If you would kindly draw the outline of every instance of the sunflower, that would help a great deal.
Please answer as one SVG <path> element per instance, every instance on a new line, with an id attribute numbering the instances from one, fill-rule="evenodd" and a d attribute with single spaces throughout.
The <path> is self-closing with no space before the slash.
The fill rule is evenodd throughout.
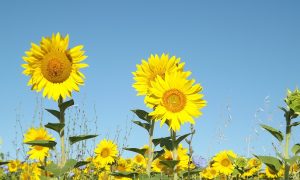
<path id="1" fill-rule="evenodd" d="M 24 136 L 24 140 L 23 140 L 25 143 L 30 141 L 43 140 L 49 140 L 53 141 L 55 140 L 43 127 L 39 127 L 41 128 L 30 128 Z M 30 159 L 42 160 L 49 155 L 49 148 L 35 145 L 36 146 L 30 146 L 30 150 L 28 153 Z"/>
<path id="2" fill-rule="evenodd" d="M 131 171 L 131 164 L 128 160 L 121 157 L 120 157 L 117 162 L 116 170 L 122 172 L 127 172 Z"/>
<path id="3" fill-rule="evenodd" d="M 18 170 L 21 166 L 21 162 L 18 160 L 11 160 L 13 161 L 9 161 L 8 166 L 9 173 L 10 172 L 17 172 Z"/>
<path id="4" fill-rule="evenodd" d="M 179 171 L 186 170 L 188 167 L 189 158 L 188 154 L 188 150 L 187 148 L 183 148 L 182 144 L 179 144 L 177 150 L 177 159 L 175 160 L 179 160 L 178 164 L 176 166 L 176 171 Z M 168 150 L 165 150 L 165 153 L 161 156 L 161 160 L 170 160 L 170 161 L 174 160 L 173 152 Z"/>
<path id="5" fill-rule="evenodd" d="M 234 168 L 234 167 L 229 157 L 236 158 L 237 156 L 234 152 L 230 151 L 222 151 L 218 153 L 213 159 L 214 160 L 213 167 L 216 168 L 217 171 L 226 175 L 230 175 L 233 172 Z"/>
<path id="6" fill-rule="evenodd" d="M 284 172 L 284 167 L 282 166 L 278 172 L 273 171 L 272 169 L 267 166 L 266 165 L 265 172 L 266 176 L 269 178 L 278 178 L 283 176 Z"/>
<path id="7" fill-rule="evenodd" d="M 133 164 L 137 165 L 139 167 L 146 168 L 146 164 L 147 160 L 146 159 L 143 155 L 139 154 L 137 154 L 133 159 Z"/>
<path id="8" fill-rule="evenodd" d="M 66 37 L 62 37 L 59 33 L 51 35 L 53 37 L 43 37 L 39 45 L 32 43 L 30 50 L 25 52 L 27 56 L 23 56 L 23 60 L 27 63 L 21 66 L 26 69 L 22 73 L 31 77 L 27 85 L 32 86 L 32 90 L 41 91 L 43 88 L 43 97 L 47 96 L 49 99 L 51 98 L 56 101 L 58 100 L 60 96 L 64 99 L 67 97 L 71 97 L 72 90 L 79 91 L 79 85 L 83 85 L 85 76 L 79 71 L 80 68 L 84 68 L 89 65 L 82 63 L 81 62 L 88 57 L 83 54 L 86 53 L 82 50 L 83 46 L 81 45 L 76 46 L 68 50 L 69 40 L 69 35 L 66 35 Z"/>
<path id="9" fill-rule="evenodd" d="M 252 176 L 260 170 L 262 166 L 262 162 L 259 159 L 255 158 L 250 158 L 252 159 L 248 160 L 247 165 L 245 171 L 242 175 L 242 177 L 250 177 Z"/>
<path id="10" fill-rule="evenodd" d="M 207 167 L 201 172 L 200 173 L 201 177 L 208 179 L 212 179 L 216 178 L 219 174 L 217 170 L 213 167 L 207 166 L 209 167 Z"/>
<path id="11" fill-rule="evenodd" d="M 193 117 L 198 117 L 202 114 L 199 110 L 205 106 L 206 106 L 206 101 L 202 99 L 203 95 L 198 93 L 202 91 L 202 88 L 200 84 L 193 85 L 195 81 L 186 79 L 188 74 L 181 72 L 175 72 L 171 74 L 165 74 L 165 79 L 158 76 L 155 81 L 152 81 L 152 88 L 150 88 L 150 95 L 146 96 L 145 99 L 146 104 L 151 107 L 155 107 L 153 112 L 148 114 L 156 120 L 161 120 L 161 127 L 167 120 L 167 122 L 172 130 L 176 131 L 180 130 L 181 123 L 189 122 L 194 124 L 194 120 Z"/>
<path id="12" fill-rule="evenodd" d="M 162 54 L 160 58 L 157 54 L 155 55 L 151 55 L 148 59 L 148 63 L 147 61 L 143 59 L 141 64 L 136 66 L 137 67 L 137 71 L 133 73 L 135 82 L 133 86 L 136 90 L 139 93 L 136 95 L 147 95 L 149 91 L 149 87 L 150 89 L 152 87 L 151 82 L 155 80 L 155 78 L 159 76 L 160 76 L 163 80 L 166 73 L 171 73 L 175 71 L 183 71 L 184 65 L 184 63 L 180 63 L 180 58 L 173 56 L 170 59 L 168 54 Z"/>
<path id="13" fill-rule="evenodd" d="M 114 163 L 117 157 L 118 153 L 117 145 L 112 141 L 104 139 L 98 144 L 98 145 L 96 149 L 95 150 L 96 157 L 96 161 L 98 161 L 105 165 Z"/>

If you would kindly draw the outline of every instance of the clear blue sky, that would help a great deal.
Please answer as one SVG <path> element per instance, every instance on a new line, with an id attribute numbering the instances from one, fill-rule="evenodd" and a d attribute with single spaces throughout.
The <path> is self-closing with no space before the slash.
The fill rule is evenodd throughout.
<path id="1" fill-rule="evenodd" d="M 247 1 L 84 1 L 25 1 L 7 0 L 0 3 L 0 44 L 1 64 L 0 79 L 1 85 L 0 136 L 3 140 L 1 151 L 14 153 L 15 149 L 12 144 L 17 132 L 20 140 L 21 131 L 18 125 L 15 131 L 16 118 L 20 119 L 24 131 L 33 124 L 38 125 L 37 114 L 34 118 L 36 102 L 42 96 L 32 91 L 26 85 L 28 78 L 22 74 L 22 56 L 30 47 L 30 42 L 38 43 L 42 36 L 47 36 L 57 32 L 70 35 L 70 46 L 83 44 L 89 58 L 85 61 L 91 66 L 83 71 L 87 78 L 85 84 L 79 93 L 74 93 L 74 98 L 79 107 L 86 112 L 91 128 L 95 128 L 93 121 L 95 115 L 93 108 L 95 104 L 99 121 L 98 128 L 100 136 L 99 140 L 109 134 L 113 137 L 117 125 L 124 130 L 133 115 L 129 110 L 138 108 L 146 109 L 143 103 L 143 97 L 137 97 L 135 91 L 131 86 L 133 82 L 131 73 L 142 58 L 146 58 L 152 53 L 167 53 L 178 56 L 186 63 L 186 69 L 193 72 L 192 77 L 202 84 L 208 105 L 203 111 L 204 115 L 196 121 L 197 134 L 194 139 L 194 148 L 197 155 L 210 156 L 222 149 L 232 149 L 239 154 L 247 155 L 247 145 L 245 138 L 249 136 L 253 137 L 250 146 L 256 154 L 268 154 L 273 152 L 271 142 L 275 139 L 258 127 L 259 121 L 280 128 L 283 117 L 277 106 L 282 104 L 287 88 L 299 87 L 300 47 L 300 1 L 259 0 Z M 147 143 L 145 132 L 134 125 L 128 144 L 137 147 Z M 157 127 L 155 131 L 156 137 L 167 135 L 167 129 Z M 44 99 L 44 107 L 54 108 L 56 103 Z M 293 142 L 299 142 L 300 135 L 298 130 L 294 135 Z M 44 122 L 56 121 L 50 116 L 45 115 Z M 183 134 L 188 132 L 188 124 L 179 132 Z"/>

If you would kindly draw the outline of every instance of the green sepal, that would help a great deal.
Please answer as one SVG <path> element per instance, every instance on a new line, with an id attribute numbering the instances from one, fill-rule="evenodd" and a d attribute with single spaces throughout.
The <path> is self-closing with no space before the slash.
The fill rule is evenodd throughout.
<path id="1" fill-rule="evenodd" d="M 55 141 L 49 140 L 36 140 L 32 141 L 24 142 L 24 144 L 26 144 L 34 146 L 38 146 L 47 147 L 53 149 L 53 148 L 57 143 Z"/>
<path id="2" fill-rule="evenodd" d="M 282 132 L 272 127 L 262 124 L 260 124 L 261 127 L 266 130 L 270 133 L 277 139 L 281 142 L 282 142 L 284 138 L 283 139 L 283 135 Z"/>
<path id="3" fill-rule="evenodd" d="M 85 140 L 97 137 L 99 135 L 80 135 L 78 136 L 73 136 L 69 137 L 70 144 L 73 145 L 75 143 Z"/>

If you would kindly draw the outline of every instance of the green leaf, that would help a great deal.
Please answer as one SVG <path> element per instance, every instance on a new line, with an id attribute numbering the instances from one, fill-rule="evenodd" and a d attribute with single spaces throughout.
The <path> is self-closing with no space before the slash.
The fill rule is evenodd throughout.
<path id="1" fill-rule="evenodd" d="M 79 161 L 75 164 L 74 168 L 76 168 L 86 165 L 90 163 L 90 161 Z"/>
<path id="2" fill-rule="evenodd" d="M 274 157 L 270 156 L 259 156 L 253 155 L 256 157 L 260 160 L 266 165 L 273 171 L 277 173 L 281 168 L 282 166 L 282 162 L 278 159 Z"/>
<path id="3" fill-rule="evenodd" d="M 125 150 L 134 152 L 142 155 L 145 156 L 145 154 L 147 150 L 147 149 L 132 148 L 131 148 L 122 148 Z"/>
<path id="4" fill-rule="evenodd" d="M 180 142 L 186 138 L 193 133 L 188 133 L 186 134 L 185 134 L 179 137 L 176 141 L 176 146 L 180 144 Z"/>
<path id="5" fill-rule="evenodd" d="M 56 110 L 48 109 L 44 109 L 54 116 L 59 120 L 60 120 L 60 112 Z"/>
<path id="6" fill-rule="evenodd" d="M 283 141 L 283 136 L 282 132 L 278 130 L 266 125 L 260 124 L 260 126 L 269 132 L 277 139 L 281 142 Z"/>
<path id="7" fill-rule="evenodd" d="M 184 177 L 188 177 L 190 175 L 191 176 L 197 174 L 197 175 L 203 170 L 199 168 L 196 169 L 190 170 L 190 172 L 186 171 L 183 172 L 182 176 Z"/>
<path id="8" fill-rule="evenodd" d="M 277 107 L 286 113 L 288 113 L 288 110 L 285 108 L 281 106 Z"/>
<path id="9" fill-rule="evenodd" d="M 299 144 L 295 144 L 292 148 L 291 150 L 295 155 L 299 153 L 300 151 L 300 144 L 298 143 Z"/>
<path id="10" fill-rule="evenodd" d="M 292 128 L 292 126 L 296 126 L 300 125 L 300 122 L 295 122 L 290 125 Z"/>
<path id="11" fill-rule="evenodd" d="M 8 164 L 10 162 L 8 161 L 1 161 L 0 163 L 0 167 L 2 165 Z"/>
<path id="12" fill-rule="evenodd" d="M 160 147 L 165 148 L 168 150 L 173 150 L 173 144 L 170 137 L 165 137 L 161 138 L 157 138 L 152 140 L 152 141 L 155 146 L 160 145 Z"/>
<path id="13" fill-rule="evenodd" d="M 37 140 L 33 141 L 29 141 L 24 143 L 30 145 L 34 146 L 38 146 L 47 147 L 52 149 L 57 143 L 55 141 L 47 140 Z"/>
<path id="14" fill-rule="evenodd" d="M 149 132 L 150 130 L 150 124 L 148 123 L 143 123 L 139 121 L 131 121 L 134 123 L 145 129 Z"/>
<path id="15" fill-rule="evenodd" d="M 59 108 L 60 106 L 60 108 L 63 112 L 69 107 L 73 105 L 74 105 L 74 101 L 72 98 L 71 100 L 64 102 L 61 104 L 60 104 Z"/>
<path id="16" fill-rule="evenodd" d="M 168 167 L 172 169 L 174 169 L 174 167 L 181 161 L 177 160 L 161 160 L 159 163 Z"/>
<path id="17" fill-rule="evenodd" d="M 158 158 L 163 154 L 165 153 L 165 150 L 163 149 L 159 151 L 154 151 L 153 157 L 153 161 L 154 160 Z"/>
<path id="18" fill-rule="evenodd" d="M 49 123 L 45 125 L 45 127 L 53 130 L 57 132 L 58 133 L 60 133 L 63 128 L 64 128 L 65 124 L 61 123 Z"/>
<path id="19" fill-rule="evenodd" d="M 132 110 L 132 112 L 134 112 L 139 118 L 148 122 L 149 124 L 151 120 L 151 116 L 148 115 L 149 113 L 143 110 L 137 109 L 136 110 Z"/>
<path id="20" fill-rule="evenodd" d="M 164 137 L 162 138 L 156 138 L 152 140 L 152 141 L 154 145 L 155 146 L 159 145 L 162 140 L 165 139 L 170 139 L 170 137 Z"/>
<path id="21" fill-rule="evenodd" d="M 61 175 L 60 172 L 61 174 L 61 169 L 58 165 L 54 163 L 51 163 L 45 167 L 46 171 L 48 171 L 52 173 L 55 177 L 59 177 Z"/>
<path id="22" fill-rule="evenodd" d="M 68 159 L 70 160 L 67 160 L 64 166 L 61 170 L 61 174 L 63 174 L 71 170 L 77 165 L 77 161 L 73 159 Z"/>
<path id="23" fill-rule="evenodd" d="M 300 156 L 294 156 L 290 158 L 291 159 L 286 160 L 289 164 L 290 166 L 294 164 L 295 163 L 300 160 Z"/>
<path id="24" fill-rule="evenodd" d="M 48 165 L 47 165 L 45 169 L 50 172 L 54 174 L 53 175 L 56 177 L 59 177 L 63 175 L 74 168 L 77 163 L 77 161 L 73 159 L 70 159 L 66 161 L 65 165 L 61 168 L 56 164 L 55 163 L 51 163 Z"/>
<path id="25" fill-rule="evenodd" d="M 77 142 L 93 138 L 97 137 L 99 135 L 81 135 L 79 136 L 75 136 L 69 137 L 70 144 L 72 145 Z"/>
<path id="26" fill-rule="evenodd" d="M 109 175 L 120 177 L 123 177 L 134 178 L 138 177 L 138 173 L 134 172 L 113 172 Z"/>

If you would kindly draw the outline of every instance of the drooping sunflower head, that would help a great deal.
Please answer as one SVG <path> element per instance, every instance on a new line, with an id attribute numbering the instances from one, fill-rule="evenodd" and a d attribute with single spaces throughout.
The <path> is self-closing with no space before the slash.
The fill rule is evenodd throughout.
<path id="1" fill-rule="evenodd" d="M 235 158 L 238 156 L 233 152 L 231 151 L 222 151 L 216 155 L 213 159 L 214 160 L 213 167 L 215 167 L 218 171 L 219 172 L 225 174 L 225 175 L 229 175 L 233 172 L 234 168 L 234 167 L 230 159 L 230 157 Z"/>
<path id="2" fill-rule="evenodd" d="M 26 133 L 24 136 L 24 138 L 23 142 L 26 142 L 38 140 L 50 140 L 54 141 L 55 139 L 42 127 L 38 128 L 30 128 Z M 42 160 L 47 156 L 49 155 L 49 149 L 48 147 L 36 146 L 30 146 L 30 150 L 28 153 L 30 159 Z"/>
<path id="3" fill-rule="evenodd" d="M 83 54 L 86 53 L 82 50 L 83 46 L 81 45 L 75 47 L 70 49 L 68 48 L 69 42 L 69 35 L 66 35 L 66 37 L 62 37 L 59 33 L 51 35 L 53 37 L 43 37 L 39 45 L 32 43 L 30 50 L 25 52 L 27 54 L 22 59 L 27 63 L 21 66 L 26 69 L 22 72 L 26 75 L 30 76 L 30 79 L 27 85 L 32 86 L 33 90 L 39 91 L 43 90 L 43 97 L 47 96 L 49 99 L 51 98 L 56 101 L 58 100 L 60 96 L 64 99 L 67 97 L 71 97 L 71 92 L 75 90 L 75 91 L 79 91 L 79 85 L 83 85 L 85 76 L 80 72 L 80 68 L 84 68 L 88 66 L 88 65 L 81 62 L 88 57 Z"/>
<path id="4" fill-rule="evenodd" d="M 200 84 L 194 84 L 195 80 L 188 80 L 189 73 L 181 72 L 174 72 L 170 74 L 166 73 L 164 79 L 159 76 L 153 81 L 151 83 L 150 93 L 145 98 L 146 105 L 150 107 L 155 107 L 153 112 L 148 115 L 152 116 L 155 120 L 161 120 L 161 127 L 166 121 L 172 130 L 176 131 L 180 130 L 180 126 L 186 122 L 194 123 L 194 117 L 199 117 L 203 113 L 199 111 L 206 105 L 206 101 L 202 99 L 204 94 L 200 94 L 202 88 Z"/>
<path id="5" fill-rule="evenodd" d="M 117 145 L 112 141 L 104 139 L 98 144 L 98 145 L 95 150 L 96 157 L 96 161 L 98 161 L 105 165 L 114 163 L 117 157 L 118 153 Z"/>
<path id="6" fill-rule="evenodd" d="M 137 65 L 137 71 L 133 73 L 135 82 L 133 86 L 137 91 L 139 96 L 140 95 L 147 95 L 149 91 L 149 88 L 151 88 L 151 82 L 154 81 L 159 75 L 163 80 L 166 73 L 170 73 L 176 71 L 183 71 L 184 65 L 184 63 L 180 63 L 180 58 L 173 56 L 169 58 L 169 54 L 162 54 L 159 58 L 159 55 L 155 54 L 157 55 L 151 55 L 148 59 L 148 61 L 144 60 L 143 59 L 141 64 Z"/>

